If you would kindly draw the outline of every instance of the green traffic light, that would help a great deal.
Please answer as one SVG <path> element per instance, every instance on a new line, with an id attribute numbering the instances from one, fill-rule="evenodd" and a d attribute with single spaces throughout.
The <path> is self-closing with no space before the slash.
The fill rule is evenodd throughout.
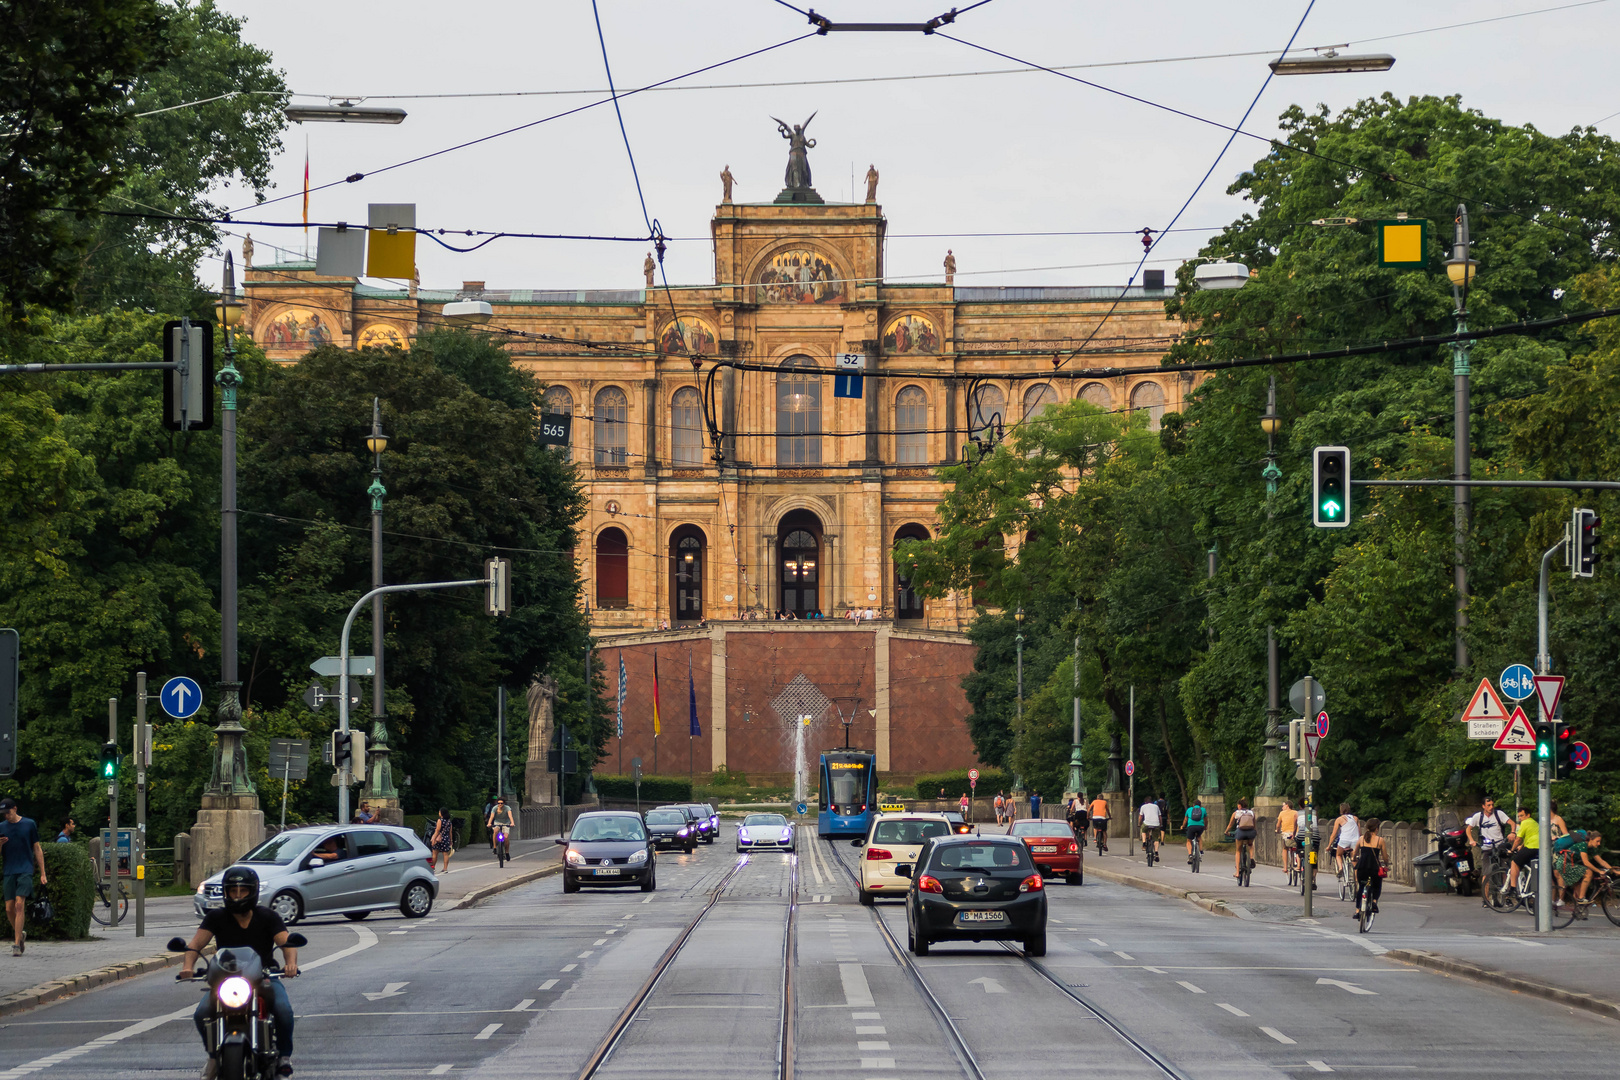
<path id="1" fill-rule="evenodd" d="M 1537 744 L 1537 755 L 1539 759 L 1545 760 L 1551 757 L 1550 745 L 1545 742 L 1541 742 Z"/>
<path id="2" fill-rule="evenodd" d="M 1342 506 L 1336 501 L 1329 499 L 1322 504 L 1322 508 L 1323 516 L 1332 519 L 1338 519 L 1342 510 Z"/>

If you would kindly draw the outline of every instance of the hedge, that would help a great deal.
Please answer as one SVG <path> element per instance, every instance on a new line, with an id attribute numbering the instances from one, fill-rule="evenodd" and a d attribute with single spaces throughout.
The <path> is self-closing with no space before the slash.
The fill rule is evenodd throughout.
<path id="1" fill-rule="evenodd" d="M 55 909 L 50 923 L 40 925 L 29 916 L 24 927 L 30 936 L 39 939 L 83 939 L 89 936 L 92 907 L 95 902 L 94 869 L 85 845 L 74 843 L 42 843 L 48 883 L 42 888 L 36 874 L 33 897 L 27 902 L 29 906 L 41 896 L 48 898 Z M 4 925 L 6 942 L 14 940 L 14 934 L 8 918 L 0 911 L 0 925 Z M 132 891 L 134 881 L 128 881 Z"/>
<path id="2" fill-rule="evenodd" d="M 680 777 L 643 775 L 640 782 L 640 797 L 643 802 L 693 802 L 692 781 L 688 778 Z M 603 799 L 632 800 L 636 798 L 636 785 L 631 776 L 595 774 L 594 780 L 598 795 Z"/>
<path id="3" fill-rule="evenodd" d="M 986 767 L 979 770 L 979 777 L 976 791 L 970 789 L 967 769 L 940 773 L 918 775 L 915 784 L 915 796 L 921 800 L 935 800 L 939 798 L 939 790 L 944 787 L 947 799 L 955 801 L 965 794 L 992 798 L 997 790 L 1006 791 L 1010 789 L 1010 778 L 1000 769 Z"/>

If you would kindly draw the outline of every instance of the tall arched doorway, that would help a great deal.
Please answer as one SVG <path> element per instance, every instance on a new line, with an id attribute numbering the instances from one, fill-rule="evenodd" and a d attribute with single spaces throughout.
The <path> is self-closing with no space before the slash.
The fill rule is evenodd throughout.
<path id="1" fill-rule="evenodd" d="M 683 525 L 675 530 L 670 539 L 670 569 L 672 622 L 679 624 L 694 624 L 704 619 L 703 591 L 706 544 L 703 532 L 696 525 Z"/>
<path id="2" fill-rule="evenodd" d="M 821 522 L 812 512 L 799 510 L 791 512 L 784 517 L 778 527 L 779 579 L 780 609 L 802 618 L 821 608 L 822 585 L 824 574 L 820 555 L 822 532 Z"/>
<path id="3" fill-rule="evenodd" d="M 894 590 L 897 620 L 919 620 L 925 618 L 924 601 L 913 589 L 909 568 L 896 563 Z M 930 538 L 928 530 L 922 525 L 913 523 L 901 527 L 895 534 L 895 542 L 911 539 L 926 540 Z"/>

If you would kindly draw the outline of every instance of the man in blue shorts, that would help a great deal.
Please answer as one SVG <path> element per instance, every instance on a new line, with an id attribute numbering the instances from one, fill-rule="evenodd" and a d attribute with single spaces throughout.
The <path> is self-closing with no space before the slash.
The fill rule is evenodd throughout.
<path id="1" fill-rule="evenodd" d="M 3 897 L 7 914 L 14 932 L 13 956 L 23 955 L 25 945 L 25 908 L 34 891 L 33 872 L 37 864 L 41 886 L 47 883 L 43 853 L 36 824 L 33 820 L 18 814 L 15 799 L 0 799 L 0 860 L 0 873 L 3 877 Z"/>

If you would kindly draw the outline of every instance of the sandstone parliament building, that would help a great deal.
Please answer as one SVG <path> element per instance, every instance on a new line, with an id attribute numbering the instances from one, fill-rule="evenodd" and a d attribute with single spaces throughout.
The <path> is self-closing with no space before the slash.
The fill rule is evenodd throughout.
<path id="1" fill-rule="evenodd" d="M 936 469 L 959 460 L 972 433 L 998 417 L 1008 427 L 1075 393 L 1108 409 L 1179 410 L 1192 378 L 1152 371 L 1097 380 L 1005 381 L 1008 373 L 1051 371 L 1053 357 L 1091 338 L 1087 366 L 1152 368 L 1179 329 L 1164 316 L 1162 280 L 1131 288 L 1101 328 L 1119 286 L 1035 287 L 897 283 L 885 281 L 886 216 L 881 204 L 789 201 L 747 204 L 727 200 L 714 209 L 712 283 L 599 289 L 384 288 L 317 274 L 309 261 L 252 266 L 246 271 L 247 326 L 272 359 L 291 362 L 316 345 L 406 344 L 420 328 L 437 325 L 446 302 L 480 298 L 495 309 L 491 325 L 539 335 L 512 339 L 510 353 L 546 383 L 546 411 L 572 417 L 570 454 L 590 502 L 576 556 L 611 693 L 621 655 L 629 676 L 623 745 L 612 739 L 598 771 L 616 772 L 636 755 L 665 774 L 721 768 L 767 774 L 791 768 L 790 729 L 809 716 L 814 747 L 850 744 L 875 750 L 880 771 L 905 774 L 975 765 L 960 678 L 972 669 L 970 596 L 924 599 L 914 594 L 889 557 L 896 540 L 931 535 L 944 488 Z M 861 398 L 834 396 L 837 354 L 862 354 L 868 367 Z M 709 396 L 723 439 L 718 463 L 704 414 L 709 371 L 721 357 L 745 361 L 753 370 L 723 370 Z M 655 750 L 650 719 L 654 659 L 658 664 L 662 733 Z M 701 736 L 689 737 L 688 669 L 696 690 Z M 965 384 L 926 377 L 967 372 L 983 378 L 969 402 Z M 876 617 L 851 623 L 850 609 Z"/>

